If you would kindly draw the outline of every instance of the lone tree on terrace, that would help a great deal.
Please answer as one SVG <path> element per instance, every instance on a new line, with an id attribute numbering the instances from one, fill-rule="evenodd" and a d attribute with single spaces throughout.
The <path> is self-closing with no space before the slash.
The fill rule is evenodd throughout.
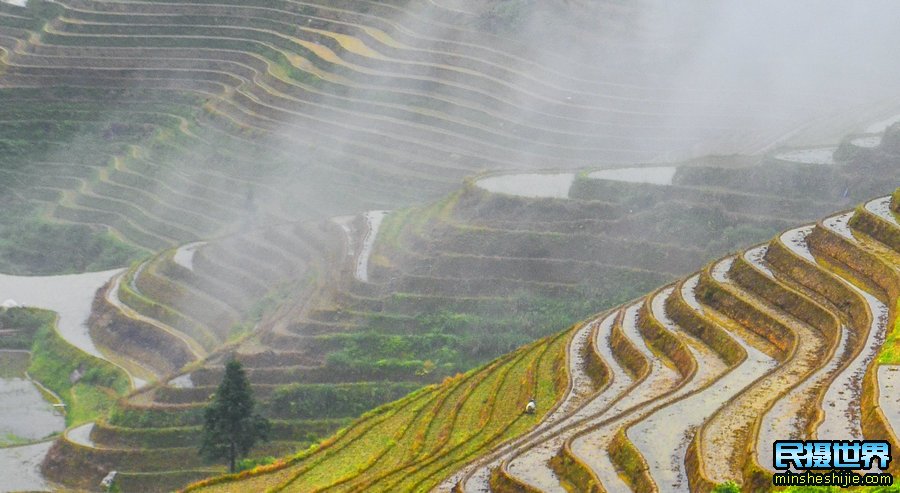
<path id="1" fill-rule="evenodd" d="M 224 377 L 215 394 L 212 401 L 204 411 L 204 426 L 200 453 L 210 460 L 227 459 L 231 473 L 235 472 L 236 460 L 245 456 L 258 441 L 267 441 L 271 425 L 267 420 L 254 412 L 255 402 L 244 370 L 240 362 L 232 360 L 226 364 Z"/>

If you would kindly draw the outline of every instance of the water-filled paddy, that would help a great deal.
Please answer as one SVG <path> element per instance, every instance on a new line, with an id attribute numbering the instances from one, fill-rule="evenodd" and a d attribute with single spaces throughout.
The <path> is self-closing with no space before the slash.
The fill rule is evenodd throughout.
<path id="1" fill-rule="evenodd" d="M 39 440 L 61 431 L 65 428 L 64 418 L 44 398 L 32 382 L 24 378 L 0 378 L 0 445 L 8 445 L 22 442 Z"/>
<path id="2" fill-rule="evenodd" d="M 69 343 L 87 353 L 97 357 L 104 358 L 92 341 L 85 323 L 91 312 L 92 302 L 96 291 L 120 270 L 104 271 L 70 275 L 48 276 L 15 276 L 0 274 L 0 299 L 14 299 L 21 305 L 52 310 L 59 314 L 58 330 L 61 336 Z"/>
<path id="3" fill-rule="evenodd" d="M 0 447 L 39 440 L 61 431 L 66 427 L 64 419 L 43 396 L 34 383 L 27 379 L 25 374 L 29 361 L 29 353 L 22 351 L 0 351 L 0 413 Z"/>
<path id="4" fill-rule="evenodd" d="M 894 225 L 900 226 L 900 223 L 894 213 L 890 208 L 891 200 L 891 196 L 887 196 L 881 198 L 875 199 L 865 204 L 866 209 Z"/>
<path id="5" fill-rule="evenodd" d="M 865 129 L 865 133 L 882 133 L 889 127 L 896 123 L 900 122 L 900 115 L 895 115 L 888 118 L 881 120 L 870 125 Z"/>
<path id="6" fill-rule="evenodd" d="M 0 484 L 0 492 L 15 491 L 49 491 L 49 486 L 40 473 L 40 465 L 52 445 L 51 440 L 31 445 L 5 448 L 0 448 L 0 471 L 5 471 L 2 484 Z M 10 471 L 15 472 L 10 475 Z"/>
<path id="7" fill-rule="evenodd" d="M 835 163 L 833 154 L 837 147 L 821 147 L 817 148 L 803 149 L 792 150 L 777 154 L 774 158 L 784 161 L 808 164 L 821 164 L 830 165 Z"/>
<path id="8" fill-rule="evenodd" d="M 595 179 L 600 179 L 633 183 L 643 183 L 661 185 L 672 185 L 677 168 L 673 166 L 666 166 L 664 167 L 637 167 L 631 168 L 609 169 L 592 172 L 588 174 L 588 178 Z"/>
<path id="9" fill-rule="evenodd" d="M 195 242 L 181 246 L 177 249 L 173 256 L 173 261 L 177 264 L 193 272 L 193 258 L 197 250 L 204 246 L 207 242 Z"/>
<path id="10" fill-rule="evenodd" d="M 858 147 L 869 148 L 873 148 L 879 146 L 881 142 L 881 138 L 880 134 L 875 136 L 866 136 L 855 138 L 851 140 L 851 144 Z"/>
<path id="11" fill-rule="evenodd" d="M 382 222 L 387 215 L 389 211 L 369 211 L 364 214 L 367 225 L 367 231 L 357 260 L 356 273 L 356 278 L 361 281 L 368 282 L 368 267 L 369 261 L 378 231 Z"/>
<path id="12" fill-rule="evenodd" d="M 879 405 L 895 433 L 900 432 L 900 365 L 880 365 L 878 369 L 877 377 L 879 386 Z"/>
<path id="13" fill-rule="evenodd" d="M 493 193 L 503 194 L 534 198 L 568 198 L 570 189 L 575 177 L 575 173 L 562 173 L 550 174 L 533 173 L 529 174 L 515 174 L 486 177 L 477 181 L 477 186 Z"/>
<path id="14" fill-rule="evenodd" d="M 121 269 L 101 272 L 54 276 L 15 276 L 0 274 L 0 299 L 13 299 L 22 305 L 55 311 L 59 315 L 58 330 L 61 337 L 74 346 L 89 354 L 103 358 L 91 339 L 85 322 L 89 316 L 96 291 Z M 41 439 L 65 429 L 64 418 L 47 402 L 34 384 L 24 377 L 24 367 L 20 377 L 0 379 L 0 438 L 8 437 L 16 441 Z M 52 443 L 50 441 L 33 445 L 0 449 L 0 471 L 16 471 L 15 475 L 7 475 L 0 486 L 0 491 L 33 490 L 46 490 L 47 486 L 40 473 L 39 466 Z"/>

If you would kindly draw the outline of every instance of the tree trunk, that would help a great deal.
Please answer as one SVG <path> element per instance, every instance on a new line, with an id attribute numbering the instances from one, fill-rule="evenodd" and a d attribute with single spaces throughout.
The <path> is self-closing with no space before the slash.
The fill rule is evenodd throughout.
<path id="1" fill-rule="evenodd" d="M 230 441 L 230 451 L 229 455 L 230 467 L 230 473 L 234 473 L 236 468 L 235 465 L 236 456 L 235 445 L 234 441 Z"/>

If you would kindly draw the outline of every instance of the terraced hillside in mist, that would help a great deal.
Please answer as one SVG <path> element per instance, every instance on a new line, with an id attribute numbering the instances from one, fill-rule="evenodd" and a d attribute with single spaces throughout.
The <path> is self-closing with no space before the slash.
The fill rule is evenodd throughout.
<path id="1" fill-rule="evenodd" d="M 453 379 L 376 410 L 313 450 L 251 472 L 198 484 L 189 491 L 355 491 L 364 485 L 367 491 L 427 490 L 446 491 L 705 491 L 730 479 L 753 491 L 770 488 L 771 443 L 776 439 L 886 439 L 896 446 L 900 409 L 893 393 L 898 365 L 894 320 L 900 285 L 900 191 L 895 195 L 870 200 L 852 210 L 831 215 L 815 223 L 786 230 L 771 241 L 708 264 L 702 270 L 591 319 L 553 337 L 509 355 L 462 379 Z M 518 413 L 501 446 L 465 438 L 492 432 L 497 417 L 518 410 L 534 390 L 510 368 L 555 340 L 568 340 L 567 350 L 554 353 L 569 380 L 564 393 L 539 395 L 542 420 Z M 443 464 L 459 464 L 457 448 L 430 448 L 447 440 L 480 457 L 455 472 Z M 482 399 L 479 390 L 461 392 L 462 386 L 488 382 L 501 390 Z M 513 393 L 504 390 L 503 379 L 512 380 Z M 470 396 L 460 407 L 454 407 L 459 395 Z"/>
<path id="2" fill-rule="evenodd" d="M 857 198 L 883 191 L 885 180 L 900 182 L 892 145 L 898 134 L 891 129 L 876 146 L 860 147 L 850 137 L 840 148 L 782 151 L 763 158 L 706 158 L 668 167 L 625 168 L 564 174 L 556 197 L 533 197 L 533 186 L 556 183 L 546 175 L 491 175 L 470 180 L 462 189 L 428 207 L 337 218 L 325 223 L 295 223 L 259 228 L 163 251 L 118 275 L 96 298 L 91 333 L 109 356 L 147 381 L 160 380 L 119 403 L 110 415 L 84 431 L 92 441 L 77 444 L 64 435 L 50 455 L 44 469 L 54 480 L 87 486 L 110 470 L 119 470 L 121 484 L 138 489 L 175 487 L 218 472 L 192 454 L 203 407 L 220 379 L 224 359 L 233 356 L 244 362 L 264 414 L 277 421 L 278 441 L 253 453 L 257 457 L 290 453 L 316 443 L 367 410 L 399 398 L 425 384 L 440 382 L 586 317 L 675 280 L 711 258 L 761 240 Z M 434 482 L 513 433 L 503 432 L 419 479 Z M 527 385 L 509 403 L 528 399 Z M 554 419 L 562 419 L 575 404 L 570 401 Z M 789 186 L 803 191 L 785 199 Z M 353 474 L 347 468 L 327 481 Z"/>
<path id="3" fill-rule="evenodd" d="M 550 2 L 212 0 L 168 1 L 29 0 L 26 7 L 0 3 L 0 272 L 23 274 L 55 274 L 122 268 L 95 297 L 89 329 L 98 354 L 127 371 L 136 388 L 102 419 L 69 430 L 57 440 L 43 468 L 48 478 L 69 487 L 90 488 L 112 469 L 126 491 L 167 490 L 222 472 L 195 454 L 202 409 L 220 378 L 224 360 L 233 356 L 245 363 L 264 414 L 273 419 L 278 440 L 255 451 L 252 460 L 294 453 L 322 440 L 376 406 L 404 398 L 362 422 L 391 418 L 393 423 L 440 408 L 484 429 L 477 437 L 436 420 L 389 438 L 435 457 L 427 470 L 397 472 L 410 456 L 394 456 L 367 480 L 342 467 L 309 479 L 319 486 L 345 479 L 347 486 L 433 484 L 485 451 L 535 425 L 515 414 L 530 393 L 540 395 L 543 413 L 566 392 L 558 370 L 588 334 L 582 326 L 563 337 L 551 333 L 688 273 L 708 260 L 877 193 L 897 180 L 895 139 L 879 139 L 885 126 L 848 138 L 839 149 L 796 150 L 759 157 L 733 156 L 699 159 L 664 167 L 669 183 L 635 183 L 631 176 L 658 172 L 625 164 L 720 152 L 759 153 L 801 130 L 842 131 L 887 111 L 851 102 L 810 123 L 804 104 L 780 101 L 775 107 L 753 90 L 736 98 L 707 90 L 674 88 L 664 67 L 671 57 L 643 29 L 637 3 L 599 2 L 562 9 Z M 521 177 L 548 167 L 565 176 L 559 197 L 535 197 L 515 187 Z M 557 49 L 574 37 L 595 36 L 596 52 L 579 55 Z M 599 364 L 579 396 L 601 388 L 608 373 Z M 571 394 L 547 419 L 560 419 L 579 401 Z M 457 391 L 450 398 L 431 386 L 449 378 Z M 481 412 L 470 391 L 499 403 Z M 503 374 L 465 373 L 485 363 Z M 301 468 L 332 454 L 318 451 Z"/>
<path id="4" fill-rule="evenodd" d="M 521 40 L 484 33 L 478 26 L 510 29 L 528 10 L 522 5 L 500 16 L 492 2 L 483 2 L 475 14 L 426 1 L 369 2 L 203 2 L 34 0 L 26 8 L 0 1 L 0 95 L 5 103 L 1 132 L 4 186 L 17 188 L 3 203 L 17 214 L 4 218 L 3 229 L 23 237 L 17 245 L 2 245 L 0 257 L 7 270 L 50 272 L 119 266 L 125 259 L 230 232 L 247 222 L 291 221 L 407 205 L 451 191 L 461 177 L 483 169 L 583 166 L 648 160 L 664 153 L 683 153 L 714 142 L 741 143 L 721 148 L 756 152 L 795 130 L 801 123 L 780 116 L 785 107 L 770 108 L 771 124 L 757 125 L 745 109 L 716 106 L 723 99 L 700 90 L 655 111 L 667 97 L 664 73 L 649 81 L 641 70 L 576 63 L 552 51 L 541 52 Z M 637 6 L 597 5 L 592 15 L 606 26 L 605 36 L 635 31 Z M 660 56 L 650 43 L 622 41 L 596 48 L 613 52 L 627 46 L 650 65 Z M 83 247 L 76 262 L 50 262 L 66 252 L 46 237 L 52 232 Z M 698 137 L 672 137 L 687 121 L 698 125 Z M 727 113 L 727 126 L 702 122 Z M 50 252 L 39 259 L 27 254 L 30 246 Z"/>

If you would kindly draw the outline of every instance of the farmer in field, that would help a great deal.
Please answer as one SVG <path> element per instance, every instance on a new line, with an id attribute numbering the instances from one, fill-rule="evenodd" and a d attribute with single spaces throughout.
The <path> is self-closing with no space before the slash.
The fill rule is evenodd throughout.
<path id="1" fill-rule="evenodd" d="M 536 402 L 535 398 L 532 397 L 527 404 L 525 408 L 525 413 L 528 414 L 534 414 L 536 410 Z"/>

